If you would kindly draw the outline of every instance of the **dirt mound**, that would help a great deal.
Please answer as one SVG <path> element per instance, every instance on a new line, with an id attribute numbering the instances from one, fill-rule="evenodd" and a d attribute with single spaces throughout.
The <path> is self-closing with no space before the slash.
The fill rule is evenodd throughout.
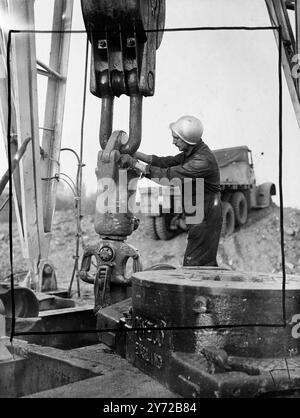
<path id="1" fill-rule="evenodd" d="M 235 270 L 241 270 L 269 272 L 280 272 L 282 268 L 281 262 L 282 258 L 281 252 L 280 217 L 280 208 L 273 206 L 267 209 L 252 211 L 250 215 L 249 221 L 245 227 L 241 228 L 229 237 L 222 239 L 219 246 L 218 259 L 220 264 L 226 264 Z M 292 274 L 300 274 L 300 243 L 299 239 L 300 235 L 300 211 L 292 208 L 285 208 L 283 213 L 284 219 L 284 248 L 286 272 Z"/>
<path id="2" fill-rule="evenodd" d="M 218 254 L 218 262 L 220 266 L 228 267 L 235 270 L 271 272 L 281 272 L 280 221 L 280 211 L 278 207 L 273 206 L 266 209 L 252 211 L 247 225 L 237 230 L 229 237 L 221 238 Z M 75 221 L 73 211 L 57 212 L 54 221 L 50 257 L 56 267 L 58 280 L 61 288 L 68 286 L 74 262 L 76 232 Z M 139 227 L 127 241 L 139 250 L 144 268 L 159 263 L 167 263 L 177 266 L 181 265 L 186 244 L 186 234 L 182 234 L 168 241 L 158 241 L 150 239 L 147 235 L 144 226 L 143 218 Z M 300 274 L 300 209 L 284 208 L 284 219 L 286 272 Z M 0 226 L 0 279 L 7 279 L 9 275 L 9 247 L 8 224 L 3 222 Z M 26 263 L 22 257 L 16 224 L 14 224 L 14 270 L 17 278 L 23 276 L 26 269 Z M 94 230 L 93 220 L 92 216 L 85 216 L 82 222 L 83 235 L 82 239 L 85 244 L 98 242 L 98 238 Z M 83 295 L 85 292 L 85 286 L 83 286 Z"/>
<path id="3" fill-rule="evenodd" d="M 217 259 L 219 265 L 236 270 L 271 272 L 281 272 L 280 217 L 280 209 L 274 205 L 269 208 L 251 211 L 247 225 L 238 229 L 230 237 L 222 237 L 220 241 Z M 142 220 L 139 230 L 135 232 L 129 240 L 134 245 L 139 248 L 143 261 L 145 267 L 157 263 L 169 263 L 177 266 L 182 263 L 186 242 L 186 234 L 182 234 L 169 241 L 159 241 L 149 240 L 145 234 Z M 300 211 L 292 208 L 284 208 L 284 240 L 286 269 L 287 273 L 295 273 L 300 274 Z"/>

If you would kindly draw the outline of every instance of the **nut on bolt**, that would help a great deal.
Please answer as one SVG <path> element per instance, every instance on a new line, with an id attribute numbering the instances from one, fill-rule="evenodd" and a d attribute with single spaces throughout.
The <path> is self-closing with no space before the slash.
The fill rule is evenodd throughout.
<path id="1" fill-rule="evenodd" d="M 153 72 L 150 71 L 148 74 L 148 80 L 147 78 L 148 85 L 148 87 L 152 92 L 154 89 L 155 80 Z"/>
<path id="2" fill-rule="evenodd" d="M 102 261 L 107 262 L 112 261 L 115 255 L 113 249 L 111 247 L 107 246 L 103 246 L 100 250 L 99 252 L 99 256 Z"/>
<path id="3" fill-rule="evenodd" d="M 105 40 L 98 40 L 98 49 L 106 49 L 107 47 L 107 41 Z"/>
<path id="4" fill-rule="evenodd" d="M 127 47 L 130 48 L 135 47 L 136 45 L 135 38 L 131 37 L 129 38 L 127 38 Z"/>
<path id="5" fill-rule="evenodd" d="M 192 308 L 193 312 L 198 313 L 205 313 L 208 311 L 208 307 L 209 303 L 208 298 L 207 298 L 203 296 L 197 296 L 194 301 L 193 307 Z"/>

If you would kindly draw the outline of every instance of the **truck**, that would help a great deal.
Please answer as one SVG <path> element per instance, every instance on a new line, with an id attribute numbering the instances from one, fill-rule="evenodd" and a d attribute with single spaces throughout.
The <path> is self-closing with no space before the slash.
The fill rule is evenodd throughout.
<path id="1" fill-rule="evenodd" d="M 261 209 L 270 206 L 272 200 L 272 196 L 276 194 L 276 188 L 275 184 L 271 182 L 267 182 L 257 185 L 255 176 L 252 153 L 248 146 L 243 145 L 228 148 L 218 149 L 213 151 L 219 166 L 220 172 L 220 180 L 223 224 L 222 225 L 222 236 L 228 236 L 232 234 L 236 227 L 240 227 L 246 224 L 248 219 L 248 214 L 251 209 Z M 170 187 L 167 192 L 166 186 L 154 185 L 139 188 L 141 206 L 149 208 L 145 217 L 145 227 L 147 231 L 147 236 L 157 240 L 169 240 L 182 232 L 187 231 L 187 226 L 184 213 L 174 213 L 174 203 L 180 192 L 178 187 Z M 170 200 L 168 214 L 163 208 L 163 200 L 168 193 Z M 157 205 L 158 210 L 153 209 L 153 203 Z"/>

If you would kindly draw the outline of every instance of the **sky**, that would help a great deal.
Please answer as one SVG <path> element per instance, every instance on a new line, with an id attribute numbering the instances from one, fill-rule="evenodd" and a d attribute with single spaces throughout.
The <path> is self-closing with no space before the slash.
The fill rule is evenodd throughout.
<path id="1" fill-rule="evenodd" d="M 193 115 L 200 118 L 204 125 L 203 140 L 213 149 L 242 145 L 246 145 L 252 150 L 257 183 L 271 181 L 275 183 L 278 190 L 278 76 L 277 69 L 278 51 L 272 31 L 201 31 L 189 32 L 165 33 L 157 55 L 155 96 L 144 99 L 142 141 L 139 151 L 159 155 L 174 155 L 177 151 L 173 144 L 168 124 L 183 115 Z M 166 0 L 166 27 L 223 26 L 270 26 L 265 0 Z M 72 34 L 62 143 L 62 147 L 71 147 L 79 151 L 85 52 L 85 34 Z M 299 129 L 284 79 L 283 90 L 283 175 L 284 206 L 300 207 L 300 199 L 298 182 L 299 174 L 298 169 L 300 153 Z M 84 161 L 85 165 L 83 179 L 89 193 L 96 191 L 95 169 L 99 144 L 98 140 L 101 104 L 101 100 L 95 97 L 88 91 L 87 98 L 84 137 Z M 51 29 L 50 15 L 54 0 L 35 0 L 36 29 Z M 115 101 L 114 129 L 128 130 L 129 97 L 123 96 Z M 47 63 L 50 35 L 38 35 L 37 40 L 37 56 Z M 64 152 L 61 156 L 61 170 L 74 177 L 77 166 L 74 158 Z M 73 30 L 84 29 L 79 0 L 74 0 Z M 39 78 L 40 98 L 39 106 L 40 126 L 43 126 L 43 96 L 46 84 L 44 79 Z M 7 166 L 2 142 L 0 152 L 0 174 Z M 279 204 L 278 193 L 274 201 Z"/>

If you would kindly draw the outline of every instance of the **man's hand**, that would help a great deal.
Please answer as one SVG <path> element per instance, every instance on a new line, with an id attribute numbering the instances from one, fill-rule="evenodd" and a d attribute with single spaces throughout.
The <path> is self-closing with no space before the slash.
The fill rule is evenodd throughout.
<path id="1" fill-rule="evenodd" d="M 151 164 L 152 162 L 152 155 L 148 155 L 138 151 L 134 154 L 134 157 L 146 163 Z"/>
<path id="2" fill-rule="evenodd" d="M 134 169 L 137 167 L 135 167 L 138 162 L 139 161 L 135 158 L 134 158 L 128 154 L 121 154 L 119 161 L 118 161 L 121 168 L 130 168 Z"/>

